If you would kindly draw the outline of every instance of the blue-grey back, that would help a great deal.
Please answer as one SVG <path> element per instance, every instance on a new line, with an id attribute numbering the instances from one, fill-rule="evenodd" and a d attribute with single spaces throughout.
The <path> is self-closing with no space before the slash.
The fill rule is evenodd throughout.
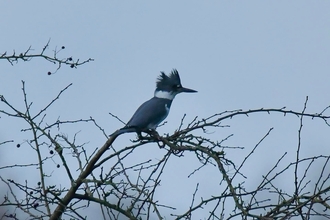
<path id="1" fill-rule="evenodd" d="M 127 124 L 126 127 L 135 127 L 137 130 L 154 129 L 167 117 L 172 101 L 172 100 L 154 97 L 144 103 L 139 107 L 130 120 Z"/>

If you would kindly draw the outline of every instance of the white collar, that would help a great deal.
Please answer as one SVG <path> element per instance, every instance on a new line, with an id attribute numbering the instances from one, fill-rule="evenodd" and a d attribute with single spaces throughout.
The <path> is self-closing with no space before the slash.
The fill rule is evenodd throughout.
<path id="1" fill-rule="evenodd" d="M 156 90 L 154 94 L 155 97 L 165 99 L 173 100 L 176 94 L 174 93 L 173 93 L 166 91 Z"/>

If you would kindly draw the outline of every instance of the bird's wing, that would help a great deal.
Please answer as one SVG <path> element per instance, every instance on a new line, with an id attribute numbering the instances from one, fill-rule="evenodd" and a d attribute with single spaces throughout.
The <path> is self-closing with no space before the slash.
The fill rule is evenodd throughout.
<path id="1" fill-rule="evenodd" d="M 140 106 L 134 114 L 128 123 L 126 127 L 134 127 L 138 130 L 142 130 L 149 129 L 149 128 L 157 126 L 160 122 L 164 120 L 168 114 L 169 109 L 171 104 L 171 100 L 161 99 L 154 97 L 153 98 L 147 101 Z M 164 107 L 167 106 L 167 109 Z"/>

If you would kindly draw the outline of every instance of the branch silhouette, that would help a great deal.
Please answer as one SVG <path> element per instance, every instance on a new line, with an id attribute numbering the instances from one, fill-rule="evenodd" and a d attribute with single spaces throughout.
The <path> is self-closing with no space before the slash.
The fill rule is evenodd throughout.
<path id="1" fill-rule="evenodd" d="M 48 75 L 53 74 L 57 72 L 62 66 L 62 65 L 66 65 L 72 68 L 76 68 L 89 62 L 93 61 L 95 60 L 91 58 L 85 59 L 87 60 L 80 61 L 80 59 L 75 59 L 72 57 L 61 58 L 57 55 L 59 55 L 61 51 L 65 49 L 65 46 L 61 46 L 59 50 L 56 46 L 51 56 L 48 52 L 50 46 L 50 40 L 49 40 L 39 53 L 33 53 L 34 49 L 32 49 L 32 46 L 29 46 L 28 49 L 23 52 L 17 53 L 15 50 L 11 53 L 10 54 L 6 51 L 1 54 L 0 55 L 0 60 L 6 60 L 12 65 L 16 64 L 20 61 L 28 62 L 35 58 L 42 58 L 49 62 L 54 63 L 52 64 L 57 64 L 57 68 L 55 71 L 51 72 L 49 70 Z"/>
<path id="2" fill-rule="evenodd" d="M 0 114 L 24 120 L 28 126 L 22 132 L 32 132 L 31 141 L 26 142 L 37 155 L 38 162 L 30 164 L 13 164 L 1 167 L 1 170 L 36 167 L 39 172 L 40 181 L 36 187 L 27 182 L 23 184 L 11 179 L 0 178 L 10 191 L 10 196 L 5 197 L 0 206 L 14 206 L 30 217 L 36 218 L 63 219 L 65 215 L 73 219 L 85 219 L 80 212 L 80 207 L 86 207 L 91 203 L 99 204 L 104 219 L 117 219 L 124 216 L 130 219 L 141 219 L 141 215 L 149 219 L 163 219 L 164 215 L 162 211 L 166 209 L 174 212 L 170 215 L 176 219 L 191 219 L 195 212 L 202 209 L 209 208 L 209 219 L 231 219 L 236 217 L 258 219 L 285 219 L 295 216 L 302 218 L 313 216 L 329 217 L 328 212 L 316 212 L 316 205 L 321 206 L 327 211 L 330 202 L 326 195 L 330 189 L 328 185 L 330 176 L 328 167 L 329 155 L 322 155 L 301 158 L 300 151 L 301 135 L 304 117 L 321 120 L 328 125 L 329 115 L 325 115 L 327 107 L 319 113 L 314 114 L 306 112 L 307 98 L 302 111 L 285 110 L 287 108 L 277 108 L 224 111 L 201 119 L 197 117 L 185 125 L 184 117 L 174 134 L 160 135 L 155 132 L 147 133 L 118 150 L 113 145 L 117 136 L 108 137 L 106 131 L 92 118 L 49 122 L 46 116 L 55 102 L 60 99 L 71 84 L 64 88 L 43 108 L 35 113 L 31 112 L 31 103 L 28 99 L 24 81 L 22 84 L 24 108 L 20 109 L 16 107 L 1 94 L 0 99 Z M 286 153 L 281 156 L 270 170 L 262 176 L 262 180 L 251 190 L 247 190 L 244 186 L 244 182 L 238 182 L 237 177 L 247 178 L 242 169 L 255 152 L 271 134 L 273 128 L 269 129 L 260 139 L 246 156 L 241 163 L 237 163 L 225 154 L 227 149 L 241 150 L 241 147 L 230 147 L 223 145 L 232 135 L 220 140 L 214 140 L 208 137 L 209 131 L 226 127 L 229 120 L 243 115 L 247 116 L 261 113 L 289 115 L 295 116 L 300 122 L 297 151 L 295 160 L 287 165 L 283 164 Z M 187 210 L 177 214 L 176 208 L 163 203 L 155 196 L 163 177 L 164 170 L 168 164 L 169 159 L 173 157 L 182 157 L 190 152 L 195 158 L 195 163 L 199 164 L 198 168 L 192 170 L 190 176 L 207 166 L 216 167 L 223 187 L 220 193 L 217 189 L 211 197 L 197 198 L 201 182 L 196 185 L 195 190 L 192 194 L 191 203 Z M 93 147 L 94 151 L 90 154 L 84 147 L 87 143 L 82 144 L 78 142 L 79 131 L 72 138 L 60 132 L 62 127 L 73 125 L 78 123 L 88 123 L 95 127 L 105 138 L 104 144 L 99 147 Z M 70 181 L 70 186 L 63 188 L 58 184 L 48 185 L 46 179 L 51 178 L 45 162 L 58 159 L 64 168 L 64 173 Z M 126 162 L 138 149 L 151 144 L 157 144 L 160 151 L 164 152 L 163 157 L 156 161 L 149 159 L 128 166 Z M 286 193 L 276 185 L 276 180 L 293 168 L 294 171 L 294 194 Z M 307 175 L 311 168 L 316 163 L 322 164 L 322 169 L 316 182 L 311 181 Z M 278 196 L 278 200 L 259 198 L 264 191 Z M 72 155 L 78 163 L 76 167 L 69 166 L 69 159 L 68 155 Z M 52 156 L 46 156 L 41 149 L 45 146 L 50 146 Z M 25 193 L 25 199 L 17 197 L 14 188 Z M 313 192 L 306 191 L 307 187 L 315 183 Z M 299 170 L 306 163 L 307 167 L 302 176 Z M 235 209 L 229 211 L 226 204 L 233 204 Z M 9 140 L 2 142 L 0 146 L 13 143 Z M 110 168 L 104 169 L 104 164 L 111 164 Z M 15 214 L 6 214 L 8 218 Z M 133 177 L 132 173 L 136 173 L 137 177 Z M 234 170 L 233 174 L 227 171 Z"/>

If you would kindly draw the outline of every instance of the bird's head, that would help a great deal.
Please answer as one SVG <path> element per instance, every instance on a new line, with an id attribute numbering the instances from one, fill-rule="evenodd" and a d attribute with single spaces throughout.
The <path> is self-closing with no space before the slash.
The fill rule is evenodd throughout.
<path id="1" fill-rule="evenodd" d="M 167 75 L 163 72 L 161 72 L 161 74 L 158 78 L 156 84 L 155 97 L 168 99 L 173 100 L 175 96 L 176 95 L 183 92 L 190 93 L 197 92 L 197 91 L 187 88 L 183 87 L 181 83 L 180 77 L 178 71 L 174 68 L 169 75 Z"/>

